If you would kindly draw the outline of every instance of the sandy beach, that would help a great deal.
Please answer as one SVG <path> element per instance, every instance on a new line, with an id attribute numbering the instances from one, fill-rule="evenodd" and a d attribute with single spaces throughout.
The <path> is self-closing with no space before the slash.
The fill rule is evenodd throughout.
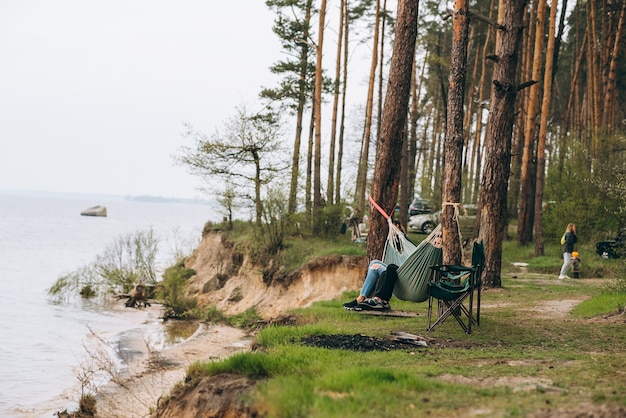
<path id="1" fill-rule="evenodd" d="M 195 362 L 221 359 L 238 352 L 248 350 L 252 340 L 243 330 L 227 326 L 199 323 L 197 331 L 190 337 L 180 342 L 161 349 L 153 349 L 141 337 L 125 342 L 126 348 L 132 350 L 135 354 L 122 371 L 114 376 L 112 380 L 99 388 L 96 397 L 97 416 L 111 418 L 119 417 L 130 418 L 149 417 L 151 412 L 154 411 L 160 398 L 167 396 L 175 385 L 185 377 L 187 366 Z M 161 307 L 151 307 L 152 314 Z"/>

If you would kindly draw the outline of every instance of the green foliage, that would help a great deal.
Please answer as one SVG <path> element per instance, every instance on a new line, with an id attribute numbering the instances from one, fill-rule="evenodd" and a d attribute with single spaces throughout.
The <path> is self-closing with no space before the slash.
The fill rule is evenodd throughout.
<path id="1" fill-rule="evenodd" d="M 228 322 L 232 325 L 236 327 L 242 328 L 249 327 L 253 325 L 259 321 L 263 319 L 258 313 L 255 308 L 250 308 L 242 313 L 228 318 Z"/>
<path id="2" fill-rule="evenodd" d="M 198 315 L 198 317 L 202 318 L 207 321 L 211 323 L 223 323 L 227 321 L 226 317 L 223 313 L 219 311 L 215 305 L 208 305 L 203 313 Z"/>
<path id="3" fill-rule="evenodd" d="M 274 255 L 284 248 L 285 233 L 290 220 L 287 207 L 288 206 L 287 199 L 280 189 L 270 189 L 263 205 L 263 221 L 260 228 L 256 232 L 257 242 L 261 243 L 261 251 L 270 255 Z"/>
<path id="4" fill-rule="evenodd" d="M 81 297 L 85 298 L 89 298 L 97 296 L 97 293 L 90 284 L 87 284 L 81 289 L 79 293 L 80 293 Z"/>
<path id="5" fill-rule="evenodd" d="M 197 307 L 197 300 L 194 298 L 185 297 L 185 291 L 188 279 L 197 273 L 192 269 L 186 268 L 182 261 L 164 271 L 162 285 L 159 296 L 168 307 L 167 317 L 188 318 L 196 317 L 195 311 Z"/>
<path id="6" fill-rule="evenodd" d="M 116 289 L 121 289 L 122 294 L 130 292 L 141 278 L 147 283 L 156 283 L 157 279 L 155 268 L 155 261 L 158 250 L 158 241 L 152 229 L 147 230 L 125 235 L 116 238 L 113 244 L 107 247 L 103 254 L 97 256 L 93 266 L 99 276 L 106 278 L 110 286 Z"/>
<path id="7" fill-rule="evenodd" d="M 143 280 L 147 283 L 156 283 L 157 276 L 155 262 L 158 251 L 158 241 L 152 229 L 138 231 L 133 234 L 117 237 L 112 244 L 108 246 L 102 254 L 96 256 L 96 260 L 91 264 L 83 266 L 72 272 L 60 276 L 54 284 L 49 288 L 48 293 L 53 296 L 58 297 L 68 296 L 73 293 L 78 293 L 84 297 L 105 296 L 111 294 L 130 292 L 139 281 Z"/>
<path id="8" fill-rule="evenodd" d="M 327 239 L 331 238 L 335 238 L 340 230 L 342 224 L 345 220 L 344 211 L 345 213 L 345 206 L 341 205 L 332 205 L 328 206 L 320 207 L 316 222 L 314 223 L 313 234 L 318 237 Z"/>
<path id="9" fill-rule="evenodd" d="M 626 208 L 626 173 L 623 153 L 618 151 L 623 148 L 625 141 L 622 137 L 606 137 L 598 158 L 592 159 L 588 154 L 585 148 L 580 144 L 573 145 L 570 150 L 562 151 L 570 153 L 562 169 L 556 164 L 549 166 L 546 189 L 547 208 L 543 216 L 545 238 L 561 236 L 568 222 L 576 223 L 579 237 L 585 240 L 599 240 L 613 237 L 617 232 L 626 225 L 623 208 Z"/>

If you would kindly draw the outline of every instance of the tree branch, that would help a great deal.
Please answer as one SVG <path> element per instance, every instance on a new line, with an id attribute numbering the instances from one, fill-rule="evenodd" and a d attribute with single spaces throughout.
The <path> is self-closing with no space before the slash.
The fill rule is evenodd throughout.
<path id="1" fill-rule="evenodd" d="M 499 23 L 472 11 L 469 11 L 469 14 L 470 18 L 475 18 L 478 20 L 493 26 L 498 29 L 503 31 L 506 29 L 504 25 L 499 24 Z"/>
<path id="2" fill-rule="evenodd" d="M 518 91 L 531 86 L 539 82 L 535 80 L 530 80 L 518 85 L 517 90 Z"/>
<path id="3" fill-rule="evenodd" d="M 477 13 L 470 11 L 469 10 L 468 14 L 470 18 L 475 18 L 478 20 L 493 26 L 498 29 L 501 30 L 506 30 L 505 26 L 500 24 L 495 21 L 492 20 Z M 444 21 L 452 17 L 452 10 L 448 9 L 447 9 L 443 17 L 442 18 Z"/>

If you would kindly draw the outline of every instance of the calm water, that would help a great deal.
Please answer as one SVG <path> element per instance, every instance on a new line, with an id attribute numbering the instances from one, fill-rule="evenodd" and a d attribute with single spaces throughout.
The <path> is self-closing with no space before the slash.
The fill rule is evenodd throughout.
<path id="1" fill-rule="evenodd" d="M 145 312 L 132 309 L 110 309 L 78 299 L 57 303 L 48 297 L 47 290 L 59 276 L 90 263 L 119 237 L 151 228 L 159 239 L 159 268 L 170 266 L 176 251 L 190 252 L 199 241 L 204 222 L 221 219 L 216 210 L 209 205 L 176 203 L 150 203 L 125 200 L 121 198 L 54 195 L 28 195 L 0 191 L 0 417 L 51 417 L 56 411 L 76 408 L 79 390 L 76 372 L 91 338 L 90 329 L 114 346 L 132 335 L 141 334 L 151 327 L 153 331 L 160 326 L 158 318 Z M 79 216 L 81 211 L 95 205 L 106 205 L 109 213 L 107 218 Z"/>

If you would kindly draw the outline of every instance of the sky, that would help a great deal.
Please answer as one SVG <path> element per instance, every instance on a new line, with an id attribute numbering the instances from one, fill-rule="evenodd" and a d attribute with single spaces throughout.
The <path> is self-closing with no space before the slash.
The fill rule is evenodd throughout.
<path id="1" fill-rule="evenodd" d="M 186 121 L 205 133 L 212 133 L 234 114 L 236 106 L 244 106 L 252 111 L 262 106 L 257 98 L 261 88 L 276 85 L 276 80 L 267 68 L 282 57 L 278 40 L 271 30 L 274 18 L 263 0 L 53 0 L 3 0 L 0 6 L 0 191 L 36 191 L 123 195 L 146 195 L 183 198 L 206 197 L 199 189 L 202 182 L 173 161 L 185 141 L 181 134 Z"/>

